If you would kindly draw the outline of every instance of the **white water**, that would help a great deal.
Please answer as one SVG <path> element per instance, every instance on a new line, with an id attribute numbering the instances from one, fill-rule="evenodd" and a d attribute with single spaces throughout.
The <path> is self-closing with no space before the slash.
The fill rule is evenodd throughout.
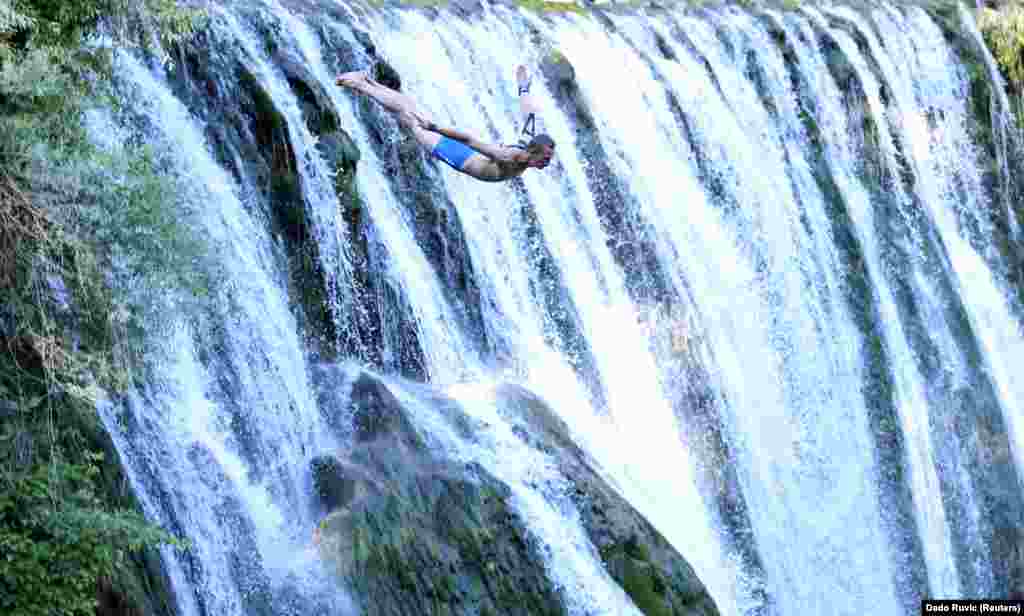
<path id="1" fill-rule="evenodd" d="M 896 610 L 890 566 L 884 559 L 884 537 L 873 500 L 870 452 L 864 408 L 855 388 L 857 343 L 840 310 L 826 320 L 819 314 L 826 302 L 836 303 L 827 285 L 820 289 L 800 275 L 814 268 L 812 240 L 801 235 L 783 148 L 786 136 L 797 133 L 793 126 L 776 126 L 757 99 L 751 85 L 729 58 L 719 54 L 711 24 L 693 19 L 680 23 L 711 65 L 725 98 L 718 95 L 702 66 L 682 47 L 673 45 L 680 62 L 657 61 L 670 90 L 692 117 L 697 147 L 729 158 L 714 164 L 738 210 L 725 213 L 721 203 L 694 188 L 682 198 L 663 195 L 654 206 L 678 212 L 671 236 L 701 315 L 718 315 L 701 324 L 718 361 L 730 425 L 741 460 L 741 478 L 772 592 L 781 613 L 817 612 L 854 613 L 869 609 Z M 623 30 L 652 57 L 659 57 L 640 22 L 623 18 Z M 843 592 L 850 578 L 856 578 L 862 590 L 841 605 L 833 605 L 835 595 Z M 807 187 L 800 195 L 802 204 L 813 213 L 821 197 Z M 647 158 L 665 158 L 666 147 L 646 146 Z M 753 37 L 752 25 L 736 19 L 736 28 Z M 759 273 L 751 253 L 766 260 Z M 592 96 L 594 101 L 608 100 L 608 92 Z M 645 90 L 656 92 L 662 88 L 652 82 Z M 814 585 L 796 583 L 813 575 Z M 790 153 L 799 158 L 799 148 L 790 145 Z M 793 181 L 808 186 L 806 179 L 798 176 Z M 676 167 L 690 167 L 683 158 Z M 585 79 L 583 83 L 608 83 Z"/>
<path id="2" fill-rule="evenodd" d="M 381 275 L 402 293 L 423 349 L 429 381 L 448 390 L 483 427 L 474 443 L 464 442 L 395 380 L 391 387 L 416 413 L 417 423 L 460 460 L 479 462 L 512 487 L 514 505 L 543 549 L 547 565 L 572 614 L 637 613 L 603 569 L 561 490 L 565 483 L 552 462 L 524 445 L 496 411 L 490 383 L 516 379 L 550 403 L 613 484 L 692 564 L 723 614 L 754 614 L 763 608 L 750 589 L 763 586 L 774 614 L 903 614 L 907 599 L 927 591 L 899 587 L 881 502 L 865 393 L 864 338 L 846 302 L 844 265 L 831 231 L 828 205 L 813 176 L 807 136 L 781 53 L 760 22 L 733 10 L 698 19 L 680 14 L 612 17 L 617 33 L 584 16 L 539 17 L 505 7 L 485 6 L 481 23 L 408 11 L 362 12 L 354 18 L 403 77 L 403 87 L 434 120 L 493 141 L 509 142 L 519 126 L 511 72 L 519 61 L 535 67 L 546 49 L 532 43 L 531 27 L 569 59 L 612 166 L 634 198 L 635 215 L 658 232 L 653 242 L 679 296 L 692 297 L 698 356 L 709 373 L 746 504 L 765 579 L 757 580 L 731 555 L 697 484 L 691 452 L 659 368 L 663 362 L 640 325 L 625 279 L 607 244 L 571 125 L 540 78 L 533 80 L 546 128 L 558 144 L 558 161 L 548 172 L 527 172 L 521 186 L 479 183 L 438 164 L 430 174 L 456 207 L 479 286 L 486 333 L 512 353 L 504 370 L 491 374 L 459 323 L 376 154 L 350 94 L 332 84 L 336 65 L 322 53 L 318 33 L 353 41 L 346 24 L 312 25 L 273 1 L 254 12 L 281 27 L 277 40 L 306 61 L 362 152 L 357 181 L 371 230 L 387 258 Z M 149 516 L 179 527 L 195 547 L 189 562 L 165 553 L 183 614 L 243 615 L 250 595 L 298 575 L 309 595 L 319 593 L 315 567 L 301 558 L 311 526 L 303 481 L 308 457 L 336 448 L 308 386 L 307 365 L 267 231 L 255 223 L 238 187 L 213 159 L 198 122 L 159 79 L 126 58 L 118 74 L 139 91 L 138 111 L 158 129 L 150 138 L 188 175 L 223 257 L 227 282 L 210 317 L 225 325 L 224 347 L 199 344 L 181 327 L 166 374 L 128 407 L 140 432 L 118 428 L 113 409 L 104 414 Z M 860 24 L 864 17 L 843 10 L 767 16 L 785 30 L 801 62 L 795 67 L 815 103 L 825 161 L 848 211 L 870 278 L 907 458 L 906 468 L 931 596 L 958 597 L 961 578 L 939 481 L 944 465 L 937 455 L 928 392 L 899 305 L 872 192 L 858 172 L 860 162 L 839 91 L 814 40 L 815 29 L 830 32 L 863 85 L 879 131 L 884 163 L 897 178 L 896 142 L 909 154 L 927 216 L 948 256 L 948 270 L 977 336 L 1019 460 L 1024 450 L 1023 383 L 1012 368 L 1024 355 L 1024 337 L 1003 290 L 959 221 L 988 206 L 965 125 L 965 96 L 941 33 L 924 16 L 879 9 L 873 16 L 886 44 L 862 27 L 893 101 L 886 107 L 879 94 L 881 83 L 836 17 Z M 220 47 L 240 54 L 286 119 L 322 257 L 335 289 L 347 289 L 348 261 L 329 170 L 320 159 L 293 93 L 243 16 L 218 8 L 214 21 Z M 523 248 L 523 207 L 533 210 L 590 348 L 607 405 L 596 409 L 572 362 L 546 343 L 550 320 L 531 292 L 535 270 Z M 967 384 L 976 367 L 967 366 L 924 258 L 907 266 L 913 291 L 952 388 Z M 979 579 L 991 568 L 977 530 L 985 513 L 974 499 L 971 477 L 944 477 L 958 486 Z M 767 78 L 761 93 L 745 71 L 748 53 Z M 673 113 L 670 99 L 677 101 L 693 129 L 688 142 Z M 702 153 L 722 189 L 713 192 L 696 161 Z M 912 197 L 895 184 L 888 189 L 908 215 Z M 924 109 L 943 110 L 937 129 L 925 124 Z M 239 581 L 238 557 L 260 575 Z M 251 529 L 254 557 L 236 544 Z M 661 35 L 677 59 L 664 58 L 654 36 Z M 330 598 L 334 611 L 351 612 L 343 597 Z M 676 29 L 685 33 L 701 57 L 674 37 Z M 230 374 L 234 389 L 219 391 L 223 374 Z M 203 347 L 216 359 L 199 361 Z"/>
<path id="3" fill-rule="evenodd" d="M 215 375 L 196 358 L 193 335 L 184 324 L 163 344 L 171 359 L 163 368 L 163 378 L 128 407 L 146 437 L 131 439 L 119 429 L 111 430 L 121 454 L 158 476 L 148 500 L 162 499 L 186 530 L 195 560 L 202 563 L 201 572 L 189 581 L 196 588 L 176 588 L 182 612 L 191 613 L 198 598 L 206 613 L 241 614 L 245 594 L 253 589 L 230 557 L 243 522 L 253 527 L 260 563 L 253 563 L 269 572 L 285 565 L 305 542 L 313 523 L 301 508 L 304 470 L 308 450 L 331 448 L 330 433 L 323 424 L 307 384 L 304 355 L 266 240 L 239 199 L 240 189 L 213 160 L 195 118 L 140 63 L 119 55 L 118 74 L 132 91 L 129 99 L 158 132 L 148 135 L 151 143 L 174 156 L 174 172 L 193 177 L 192 192 L 181 196 L 205 207 L 203 223 L 225 269 L 225 287 L 219 290 L 215 311 L 231 334 L 214 352 L 233 372 L 240 397 L 228 400 L 213 393 Z M 171 512 L 148 510 L 148 514 L 163 520 Z M 249 422 L 247 435 L 233 422 Z M 239 583 L 231 584 L 237 573 L 243 576 Z"/>
<path id="4" fill-rule="evenodd" d="M 939 68 L 953 61 L 953 55 L 937 27 L 919 11 L 904 20 L 880 19 L 888 44 L 898 45 L 897 52 L 916 46 L 918 60 L 913 67 L 890 63 L 884 57 L 880 61 L 889 83 L 897 94 L 895 102 L 898 121 L 904 125 L 903 140 L 920 177 L 919 193 L 948 252 L 949 262 L 974 330 L 981 341 L 988 362 L 987 369 L 997 387 L 1018 467 L 1024 462 L 1024 425 L 1020 422 L 1024 408 L 1024 379 L 1011 367 L 1013 361 L 1024 357 L 1024 330 L 1011 311 L 1008 298 L 1010 290 L 1002 288 L 980 254 L 971 246 L 971 240 L 979 239 L 983 242 L 992 229 L 981 213 L 987 209 L 974 147 L 964 125 L 967 85 L 954 73 Z M 928 130 L 921 109 L 941 110 L 939 125 L 934 131 Z M 979 221 L 979 238 L 971 237 L 970 230 L 957 222 L 963 216 Z M 963 197 L 957 192 L 958 184 L 963 186 Z M 913 71 L 915 80 L 909 78 L 908 71 Z M 876 49 L 879 42 L 870 38 Z"/>
<path id="5" fill-rule="evenodd" d="M 439 281 L 432 271 L 425 255 L 415 242 L 408 215 L 400 206 L 389 186 L 382 165 L 371 148 L 363 148 L 360 170 L 357 180 L 359 192 L 367 206 L 368 212 L 388 255 L 389 271 L 380 273 L 391 279 L 406 295 L 414 314 L 418 335 L 426 355 L 427 373 L 431 381 L 444 383 L 480 376 L 479 358 L 474 357 L 441 290 Z M 352 98 L 341 95 L 323 61 L 317 41 L 306 25 L 278 5 L 273 4 L 274 16 L 282 21 L 287 32 L 315 75 L 328 87 L 327 91 L 344 118 L 355 116 Z M 365 129 L 356 122 L 350 135 L 364 144 L 368 139 Z"/>
<path id="6" fill-rule="evenodd" d="M 345 228 L 340 219 L 340 204 L 332 183 L 333 174 L 315 149 L 316 138 L 310 132 L 303 120 L 297 97 L 288 86 L 280 71 L 269 63 L 256 36 L 249 32 L 236 16 L 227 10 L 217 9 L 215 13 L 217 20 L 226 30 L 224 41 L 243 48 L 239 51 L 247 60 L 246 64 L 286 121 L 290 142 L 294 150 L 297 169 L 313 233 L 319 248 L 319 257 L 329 285 L 328 294 L 331 314 L 336 315 L 340 310 L 351 309 L 341 294 L 351 276 Z"/>
<path id="7" fill-rule="evenodd" d="M 466 229 L 471 253 L 485 283 L 483 306 L 495 306 L 498 311 L 485 313 L 491 331 L 500 332 L 517 352 L 524 383 L 555 404 L 555 408 L 590 446 L 592 452 L 645 515 L 663 521 L 659 528 L 688 558 L 708 585 L 718 584 L 716 599 L 731 605 L 733 591 L 717 578 L 723 564 L 693 480 L 691 463 L 679 440 L 673 412 L 660 388 L 654 362 L 637 324 L 635 312 L 623 290 L 621 276 L 608 253 L 579 161 L 571 148 L 560 148 L 560 178 L 540 174 L 525 178 L 530 208 L 534 209 L 566 278 L 606 383 L 612 426 L 602 427 L 567 367 L 543 347 L 543 319 L 529 298 L 529 268 L 514 239 L 519 198 L 508 185 L 484 186 L 459 174 L 441 174 Z M 494 27 L 484 31 L 467 27 L 447 29 L 415 15 L 402 15 L 401 28 L 375 23 L 370 30 L 379 33 L 397 71 L 404 76 L 403 91 L 416 92 L 417 100 L 436 120 L 501 141 L 516 133 L 518 108 L 510 93 L 495 92 L 493 97 L 474 97 L 471 93 L 492 90 L 492 74 L 501 68 L 502 58 L 524 58 L 530 51 L 522 46 L 522 33 L 515 28 Z M 559 144 L 572 143 L 571 131 L 545 95 L 545 128 Z M 490 71 L 466 74 L 457 68 L 475 63 L 493 67 Z M 421 66 L 424 56 L 433 59 L 428 73 Z M 429 74 L 430 83 L 416 79 Z"/>
<path id="8" fill-rule="evenodd" d="M 812 85 L 812 96 L 819 106 L 819 115 L 834 119 L 823 127 L 824 143 L 833 175 L 848 206 L 858 237 L 865 251 L 867 268 L 874 280 L 885 333 L 886 348 L 896 369 L 894 373 L 894 393 L 910 461 L 911 484 L 915 503 L 915 510 L 929 564 L 930 582 L 934 596 L 959 596 L 959 584 L 937 476 L 937 462 L 931 441 L 929 412 L 923 387 L 923 378 L 916 366 L 910 346 L 899 317 L 895 297 L 888 278 L 886 266 L 874 236 L 875 221 L 871 197 L 856 178 L 857 161 L 842 105 L 842 94 L 827 72 L 820 50 L 802 46 L 800 55 L 808 62 L 803 68 L 803 79 Z M 877 104 L 877 86 L 871 90 L 873 78 L 863 73 L 870 100 Z M 799 26 L 807 38 L 812 38 L 810 25 L 804 23 Z M 859 55 L 846 45 L 851 61 L 855 63 Z M 839 34 L 839 45 L 844 46 L 844 38 Z"/>

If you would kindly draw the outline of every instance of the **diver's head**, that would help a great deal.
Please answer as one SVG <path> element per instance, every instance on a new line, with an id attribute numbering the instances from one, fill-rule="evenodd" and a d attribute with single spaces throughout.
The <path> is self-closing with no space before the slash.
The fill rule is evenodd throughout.
<path id="1" fill-rule="evenodd" d="M 528 165 L 531 167 L 542 169 L 549 165 L 554 153 L 555 143 L 549 135 L 545 134 L 539 134 L 532 138 L 526 147 L 526 151 L 529 156 Z"/>

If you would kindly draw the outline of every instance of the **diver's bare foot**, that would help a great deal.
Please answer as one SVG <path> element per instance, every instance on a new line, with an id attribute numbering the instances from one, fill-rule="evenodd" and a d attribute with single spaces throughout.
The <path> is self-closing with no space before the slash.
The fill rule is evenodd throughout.
<path id="1" fill-rule="evenodd" d="M 364 70 L 365 71 L 354 71 L 343 73 L 337 77 L 336 84 L 340 86 L 352 87 L 359 82 L 369 82 L 369 76 L 368 72 Z"/>
<path id="2" fill-rule="evenodd" d="M 516 69 L 516 73 L 515 74 L 518 86 L 518 94 L 521 95 L 529 92 L 531 81 L 527 68 L 523 65 L 519 65 Z"/>

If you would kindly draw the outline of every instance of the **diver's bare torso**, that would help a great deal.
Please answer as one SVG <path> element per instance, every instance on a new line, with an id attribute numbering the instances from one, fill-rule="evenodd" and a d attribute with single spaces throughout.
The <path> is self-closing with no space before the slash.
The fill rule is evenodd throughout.
<path id="1" fill-rule="evenodd" d="M 496 161 L 480 153 L 475 153 L 463 163 L 460 171 L 482 181 L 499 182 L 521 175 L 529 166 L 525 163 Z"/>

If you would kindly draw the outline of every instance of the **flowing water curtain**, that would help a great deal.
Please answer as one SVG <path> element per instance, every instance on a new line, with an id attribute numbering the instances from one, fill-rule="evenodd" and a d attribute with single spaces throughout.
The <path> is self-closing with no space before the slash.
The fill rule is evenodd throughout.
<path id="1" fill-rule="evenodd" d="M 973 502 L 979 475 L 969 449 L 934 447 L 951 427 L 937 424 L 921 367 L 920 320 L 906 310 L 908 297 L 921 307 L 955 382 L 964 375 L 962 349 L 942 309 L 951 285 L 933 280 L 935 244 L 958 246 L 942 195 L 912 192 L 900 179 L 907 151 L 923 173 L 939 161 L 931 154 L 893 145 L 908 139 L 890 120 L 897 108 L 909 118 L 931 103 L 892 88 L 902 75 L 885 73 L 891 45 L 875 46 L 859 14 L 814 11 L 751 16 L 734 10 L 608 16 L 538 15 L 514 8 L 490 5 L 471 20 L 446 11 L 344 8 L 316 18 L 274 2 L 254 8 L 220 9 L 216 28 L 267 91 L 303 161 L 299 174 L 328 266 L 343 280 L 352 273 L 335 260 L 346 241 L 319 155 L 273 46 L 301 59 L 364 151 L 356 178 L 380 271 L 369 272 L 397 295 L 394 328 L 406 327 L 423 348 L 424 376 L 435 384 L 490 377 L 491 352 L 517 368 L 509 371 L 549 401 L 629 498 L 697 568 L 724 614 L 879 609 L 888 616 L 908 612 L 926 577 L 933 589 L 955 594 L 962 563 L 978 570 L 971 584 L 992 587 L 983 553 L 993 534 L 984 502 Z M 272 237 L 233 195 L 211 191 L 208 205 L 235 255 L 228 265 L 233 311 L 221 313 L 223 338 L 195 343 L 183 336 L 172 383 L 145 394 L 131 411 L 145 429 L 119 443 L 130 462 L 154 509 L 182 526 L 199 545 L 191 562 L 178 562 L 196 613 L 278 609 L 293 595 L 315 595 L 310 578 L 290 588 L 280 555 L 299 550 L 310 520 L 278 534 L 291 511 L 303 511 L 304 459 L 333 443 L 315 436 L 328 430 L 308 383 L 306 352 L 297 338 Z M 368 61 L 367 39 L 397 67 L 406 90 L 441 120 L 498 141 L 518 127 L 510 73 L 518 57 L 538 64 L 554 50 L 574 67 L 580 105 L 628 198 L 623 204 L 659 266 L 656 286 L 676 298 L 662 311 L 633 300 L 630 264 L 617 261 L 614 244 L 575 121 L 541 79 L 535 81 L 548 128 L 559 143 L 558 173 L 530 174 L 516 187 L 481 185 L 434 164 L 406 145 L 392 120 L 330 83 L 342 60 Z M 470 392 L 462 391 L 468 412 L 492 423 L 485 444 L 452 439 L 448 446 L 508 480 L 565 584 L 585 597 L 614 597 L 577 533 L 560 545 L 556 526 L 573 518 L 571 507 L 543 489 L 551 471 Z M 692 355 L 714 385 L 713 407 L 746 505 L 741 521 L 700 492 L 696 466 L 724 461 L 701 459 L 685 446 L 685 415 L 664 365 Z M 417 225 L 432 208 L 449 210 L 465 231 L 464 247 L 481 303 L 479 317 L 466 317 Z M 168 84 L 131 71 L 183 137 L 168 142 L 194 169 L 197 189 L 225 182 L 220 164 Z M 1012 322 L 963 297 L 957 301 L 992 342 Z M 988 341 L 980 352 L 995 367 L 1011 366 L 1015 348 Z M 951 534 L 942 493 L 952 494 L 969 524 Z M 910 476 L 908 493 L 876 461 L 902 466 L 905 452 Z M 901 54 L 943 75 L 943 61 L 908 48 Z M 180 490 L 191 482 L 218 505 L 206 506 Z M 1004 407 L 1012 411 L 1012 380 L 1000 377 Z M 946 157 L 963 146 L 956 136 L 935 146 Z M 913 227 L 931 210 L 940 228 Z M 245 564 L 246 581 L 231 573 L 231 558 Z M 429 428 L 435 409 L 428 406 L 416 418 Z M 897 10 L 894 35 L 910 27 Z M 947 105 L 952 122 L 968 111 Z M 910 22 L 929 41 L 935 30 Z M 831 604 L 839 594 L 853 597 L 845 606 Z M 938 185 L 952 181 L 939 164 Z M 844 98 L 841 84 L 861 88 Z"/>

